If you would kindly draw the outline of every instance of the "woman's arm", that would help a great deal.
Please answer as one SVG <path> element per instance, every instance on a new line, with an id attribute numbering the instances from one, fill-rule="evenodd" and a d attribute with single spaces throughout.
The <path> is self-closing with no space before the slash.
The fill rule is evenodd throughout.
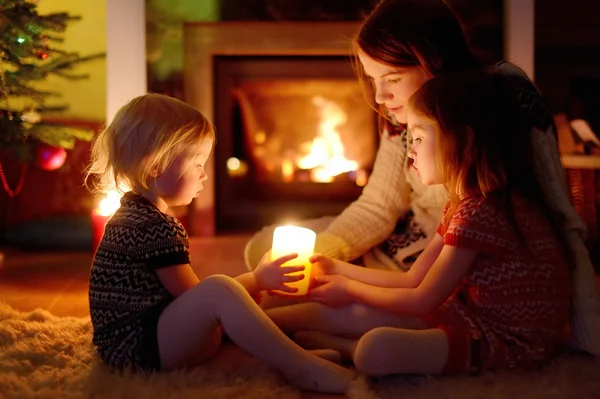
<path id="1" fill-rule="evenodd" d="M 384 270 L 367 268 L 354 265 L 340 261 L 334 261 L 333 274 L 340 274 L 357 281 L 373 286 L 388 288 L 415 288 L 419 286 L 435 261 L 438 257 L 444 245 L 442 237 L 437 233 L 432 240 L 418 258 L 409 271 L 405 272 Z"/>
<path id="2" fill-rule="evenodd" d="M 383 288 L 365 284 L 358 281 L 349 280 L 347 284 L 347 290 L 350 296 L 356 301 L 382 310 L 407 316 L 422 317 L 429 314 L 442 304 L 453 292 L 476 259 L 478 252 L 472 250 L 445 245 L 421 283 L 415 288 Z"/>
<path id="3" fill-rule="evenodd" d="M 382 136 L 373 171 L 361 196 L 344 210 L 331 224 L 325 231 L 317 236 L 315 251 L 330 257 L 347 261 L 354 259 L 381 242 L 390 235 L 397 222 L 410 208 L 410 186 L 406 178 L 404 165 L 406 160 L 406 140 L 401 135 L 390 137 L 386 130 Z"/>

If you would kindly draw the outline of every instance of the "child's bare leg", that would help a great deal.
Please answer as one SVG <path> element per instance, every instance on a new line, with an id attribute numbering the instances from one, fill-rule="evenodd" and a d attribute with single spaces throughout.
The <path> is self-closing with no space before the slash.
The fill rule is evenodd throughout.
<path id="1" fill-rule="evenodd" d="M 275 367 L 283 373 L 291 383 L 303 389 L 332 393 L 344 393 L 354 376 L 353 372 L 314 355 L 302 349 L 277 328 L 252 299 L 244 288 L 235 280 L 226 276 L 211 276 L 179 297 L 163 311 L 158 323 L 158 339 L 162 366 L 167 369 L 182 367 L 206 359 L 218 349 L 219 341 L 211 342 L 220 324 L 232 341 L 251 354 Z"/>
<path id="2" fill-rule="evenodd" d="M 314 302 L 310 302 L 264 310 L 266 314 L 285 332 L 292 333 L 303 330 L 316 330 L 335 335 L 347 334 L 352 335 L 361 335 L 368 331 L 378 327 L 391 327 L 413 329 L 421 329 L 425 327 L 421 319 L 404 317 L 360 304 L 353 304 L 343 307 L 333 308 Z"/>
<path id="3" fill-rule="evenodd" d="M 448 353 L 448 343 L 445 333 L 439 329 L 411 330 L 385 327 L 381 327 L 368 332 L 359 339 L 339 337 L 315 331 L 304 331 L 296 333 L 295 338 L 300 345 L 306 348 L 313 349 L 329 348 L 339 352 L 344 360 L 353 360 L 355 366 L 360 373 L 371 376 L 380 376 L 405 373 L 426 374 L 437 374 L 441 372 L 446 364 Z"/>
<path id="4" fill-rule="evenodd" d="M 359 338 L 348 338 L 329 334 L 313 330 L 309 330 L 305 331 L 299 331 L 294 334 L 294 341 L 304 348 L 310 350 L 332 350 L 340 354 L 341 360 L 346 361 L 353 361 L 353 358 Z"/>
<path id="5" fill-rule="evenodd" d="M 338 351 L 331 349 L 315 349 L 313 350 L 309 350 L 309 352 L 319 357 L 327 360 L 334 363 L 341 364 L 342 359 L 341 355 Z"/>
<path id="6" fill-rule="evenodd" d="M 442 372 L 447 361 L 449 350 L 448 341 L 445 333 L 439 329 L 412 330 L 383 327 L 370 331 L 361 337 L 356 347 L 353 358 L 355 366 L 359 372 L 371 376 L 381 376 L 395 374 L 413 373 L 418 374 L 438 374 Z"/>

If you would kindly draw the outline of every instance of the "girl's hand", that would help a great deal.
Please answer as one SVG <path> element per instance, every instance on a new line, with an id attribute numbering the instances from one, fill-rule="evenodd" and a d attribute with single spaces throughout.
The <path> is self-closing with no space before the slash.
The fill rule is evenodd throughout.
<path id="1" fill-rule="evenodd" d="M 285 292 L 294 293 L 299 289 L 286 286 L 285 283 L 295 282 L 304 279 L 304 274 L 292 275 L 287 274 L 305 271 L 304 265 L 296 266 L 287 266 L 281 267 L 282 264 L 299 256 L 295 253 L 283 256 L 273 261 L 270 261 L 270 251 L 263 256 L 256 269 L 253 272 L 257 287 L 259 291 L 268 290 L 280 290 Z"/>
<path id="2" fill-rule="evenodd" d="M 312 264 L 311 279 L 309 287 L 313 287 L 317 285 L 317 280 L 321 278 L 322 276 L 336 274 L 335 270 L 335 266 L 338 260 L 327 257 L 321 254 L 314 254 L 308 259 Z"/>
<path id="3" fill-rule="evenodd" d="M 331 307 L 340 307 L 348 305 L 354 302 L 352 297 L 348 294 L 348 285 L 349 279 L 342 275 L 322 275 L 315 280 L 317 287 L 310 290 L 309 292 L 309 296 L 313 301 L 318 302 Z"/>

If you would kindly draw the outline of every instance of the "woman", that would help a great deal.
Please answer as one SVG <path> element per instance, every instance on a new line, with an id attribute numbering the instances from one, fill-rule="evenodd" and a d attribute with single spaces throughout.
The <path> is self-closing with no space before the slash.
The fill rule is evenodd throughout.
<path id="1" fill-rule="evenodd" d="M 372 174 L 360 198 L 334 219 L 311 221 L 303 224 L 318 231 L 315 251 L 332 258 L 349 261 L 362 256 L 366 266 L 407 269 L 435 235 L 435 230 L 441 218 L 443 205 L 447 199 L 441 186 L 423 186 L 415 172 L 411 160 L 407 155 L 411 139 L 406 129 L 406 116 L 405 105 L 411 95 L 433 76 L 478 67 L 478 62 L 469 50 L 459 21 L 443 1 L 384 0 L 378 4 L 364 22 L 354 43 L 361 81 L 372 85 L 380 111 L 387 118 L 383 125 L 381 143 Z M 543 195 L 557 218 L 561 219 L 574 267 L 574 313 L 571 321 L 575 346 L 600 356 L 600 339 L 594 333 L 600 330 L 600 302 L 595 284 L 594 273 L 583 239 L 585 226 L 571 205 L 559 156 L 553 119 L 542 97 L 523 71 L 507 61 L 486 67 L 489 72 L 510 76 L 517 82 L 515 92 L 523 109 L 528 111 L 533 129 L 534 160 Z M 269 250 L 272 228 L 266 228 L 250 240 L 246 249 L 246 260 L 249 267 L 254 267 L 264 252 Z"/>

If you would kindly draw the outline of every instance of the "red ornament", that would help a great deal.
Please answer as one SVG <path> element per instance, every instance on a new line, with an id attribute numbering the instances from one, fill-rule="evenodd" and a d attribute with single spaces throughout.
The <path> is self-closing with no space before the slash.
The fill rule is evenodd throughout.
<path id="1" fill-rule="evenodd" d="M 55 170 L 61 167 L 64 163 L 66 159 L 67 154 L 65 149 L 60 147 L 56 147 L 43 143 L 37 146 L 36 155 L 36 160 L 38 165 L 43 169 L 49 171 Z"/>
<path id="2" fill-rule="evenodd" d="M 36 54 L 38 58 L 44 60 L 48 58 L 49 54 L 46 52 L 40 51 L 36 51 L 38 52 Z"/>

